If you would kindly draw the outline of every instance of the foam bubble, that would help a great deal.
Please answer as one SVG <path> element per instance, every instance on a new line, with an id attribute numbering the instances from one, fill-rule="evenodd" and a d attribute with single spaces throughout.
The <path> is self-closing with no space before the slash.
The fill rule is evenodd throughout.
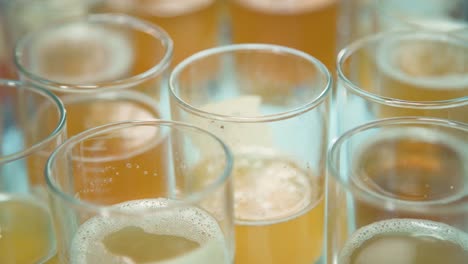
<path id="1" fill-rule="evenodd" d="M 157 199 L 138 200 L 121 203 L 113 206 L 114 208 L 119 209 L 128 215 L 121 215 L 99 216 L 90 219 L 80 226 L 73 239 L 70 254 L 71 263 L 88 263 L 90 259 L 99 263 L 130 263 L 121 257 L 110 254 L 101 241 L 105 237 L 126 227 L 133 226 L 141 228 L 148 233 L 163 235 L 172 235 L 182 237 L 189 240 L 194 241 L 202 245 L 216 241 L 216 244 L 223 244 L 223 234 L 215 219 L 200 209 L 193 207 L 182 207 L 169 210 L 160 210 L 177 203 L 161 197 Z M 160 211 L 156 213 L 148 213 L 148 208 Z M 129 216 L 128 213 L 135 213 L 135 216 Z M 143 209 L 146 213 L 141 213 Z"/>
<path id="2" fill-rule="evenodd" d="M 468 80 L 463 72 L 455 72 L 451 74 L 428 76 L 418 77 L 420 76 L 413 76 L 400 69 L 396 64 L 401 62 L 403 59 L 414 65 L 417 61 L 411 62 L 407 59 L 414 56 L 411 54 L 424 52 L 425 43 L 445 43 L 444 47 L 451 47 L 452 49 L 461 49 L 468 50 L 468 47 L 455 40 L 451 41 L 447 39 L 443 36 L 433 35 L 429 37 L 426 35 L 413 35 L 393 39 L 379 45 L 377 49 L 377 64 L 379 68 L 389 76 L 395 79 L 417 86 L 422 86 L 429 89 L 466 89 L 468 85 Z M 458 60 L 451 64 L 461 63 L 460 68 L 464 66 L 466 69 L 467 58 L 465 54 L 460 53 L 459 56 L 451 56 Z M 398 43 L 409 41 L 407 40 L 414 41 L 414 45 L 409 46 L 408 49 L 402 49 L 402 46 Z M 444 52 L 449 49 L 444 48 Z M 433 54 L 430 56 L 439 56 L 434 54 Z M 427 49 L 425 52 L 429 52 Z"/>
<path id="3" fill-rule="evenodd" d="M 234 182 L 234 205 L 237 223 L 246 224 L 259 224 L 276 223 L 290 220 L 303 214 L 317 205 L 321 198 L 321 190 L 319 178 L 311 176 L 308 170 L 301 167 L 289 157 L 279 154 L 274 150 L 268 148 L 246 147 L 234 155 L 236 161 L 233 172 Z"/>
<path id="4" fill-rule="evenodd" d="M 426 236 L 435 237 L 439 239 L 449 241 L 460 246 L 465 250 L 468 250 L 468 235 L 462 231 L 448 225 L 441 223 L 427 220 L 413 219 L 391 219 L 389 220 L 383 220 L 361 228 L 354 232 L 345 245 L 340 254 L 340 259 L 339 263 L 345 264 L 349 262 L 350 257 L 352 256 L 353 252 L 363 245 L 367 241 L 378 235 L 397 233 L 405 233 L 416 234 L 419 236 Z"/>

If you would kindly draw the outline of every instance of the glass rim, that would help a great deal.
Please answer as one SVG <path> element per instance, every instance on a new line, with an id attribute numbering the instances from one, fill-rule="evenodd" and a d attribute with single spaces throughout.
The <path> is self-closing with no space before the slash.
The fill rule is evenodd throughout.
<path id="1" fill-rule="evenodd" d="M 332 143 L 327 152 L 327 167 L 330 175 L 345 191 L 349 192 L 354 196 L 377 205 L 382 205 L 382 200 L 386 199 L 390 199 L 392 203 L 398 206 L 398 208 L 406 208 L 410 211 L 426 210 L 427 208 L 431 208 L 446 212 L 452 212 L 461 208 L 462 212 L 468 212 L 468 203 L 457 204 L 456 201 L 442 201 L 432 202 L 399 200 L 387 197 L 383 195 L 368 191 L 360 187 L 352 186 L 341 177 L 342 173 L 337 165 L 340 159 L 342 147 L 354 136 L 376 128 L 393 127 L 396 125 L 433 125 L 439 127 L 443 127 L 468 133 L 468 124 L 461 122 L 446 119 L 427 117 L 410 116 L 404 117 L 387 118 L 374 121 L 357 126 L 347 131 L 340 136 Z M 468 185 L 462 192 L 467 192 Z"/>
<path id="2" fill-rule="evenodd" d="M 178 207 L 184 207 L 195 204 L 216 191 L 223 185 L 229 181 L 233 167 L 233 156 L 230 149 L 222 140 L 212 133 L 196 126 L 186 123 L 174 121 L 161 120 L 141 121 L 132 120 L 132 121 L 115 122 L 103 125 L 86 130 L 71 137 L 64 142 L 54 150 L 47 160 L 44 171 L 46 184 L 52 196 L 58 197 L 62 201 L 69 205 L 81 208 L 86 208 L 86 210 L 91 211 L 124 215 L 133 215 L 148 212 L 146 211 L 159 212 L 169 210 Z M 76 197 L 62 191 L 60 186 L 54 178 L 55 176 L 54 169 L 57 157 L 65 151 L 78 144 L 82 141 L 96 135 L 103 133 L 137 126 L 167 127 L 171 129 L 181 129 L 203 134 L 216 141 L 223 150 L 226 164 L 221 175 L 220 175 L 207 186 L 200 191 L 192 193 L 186 197 L 167 207 L 162 207 L 155 210 L 144 209 L 136 211 L 127 212 L 119 208 L 114 207 L 115 204 L 107 205 L 101 205 L 83 200 L 76 199 Z"/>
<path id="3" fill-rule="evenodd" d="M 50 134 L 28 147 L 24 148 L 20 151 L 0 157 L 1 163 L 7 163 L 24 158 L 39 150 L 56 138 L 66 129 L 67 115 L 66 110 L 63 103 L 57 96 L 47 89 L 43 87 L 36 85 L 27 83 L 27 84 L 20 82 L 21 81 L 2 79 L 0 77 L 0 87 L 7 87 L 15 89 L 25 89 L 32 93 L 41 95 L 42 97 L 47 99 L 49 102 L 53 103 L 55 107 L 58 111 L 58 120 L 57 124 Z"/>
<path id="4" fill-rule="evenodd" d="M 333 84 L 333 80 L 329 71 L 323 63 L 313 56 L 299 50 L 283 46 L 271 44 L 264 44 L 250 43 L 248 44 L 233 44 L 211 48 L 196 53 L 190 56 L 175 66 L 169 77 L 169 90 L 172 97 L 176 99 L 178 105 L 182 107 L 186 110 L 198 116 L 227 122 L 242 123 L 269 122 L 287 119 L 301 114 L 307 112 L 320 104 L 326 99 Z M 196 107 L 182 99 L 175 91 L 179 86 L 178 78 L 182 71 L 195 62 L 214 56 L 225 54 L 232 54 L 243 51 L 264 51 L 273 54 L 285 54 L 294 56 L 305 60 L 313 65 L 317 70 L 319 74 L 325 77 L 326 81 L 322 90 L 314 99 L 304 104 L 295 107 L 291 109 L 273 114 L 248 117 L 241 117 L 214 113 L 202 110 L 198 107 Z"/>
<path id="5" fill-rule="evenodd" d="M 64 20 L 66 24 L 70 25 L 76 23 L 92 23 L 118 25 L 124 25 L 129 28 L 140 31 L 152 36 L 160 41 L 165 50 L 164 55 L 158 63 L 141 73 L 125 78 L 112 81 L 100 82 L 92 84 L 72 84 L 54 81 L 40 76 L 31 71 L 20 62 L 23 57 L 23 52 L 27 47 L 30 42 L 35 40 L 43 33 L 52 29 L 56 29 L 64 26 L 64 22 L 61 21 L 49 24 L 36 31 L 28 33 L 17 41 L 14 50 L 14 63 L 20 74 L 24 75 L 33 82 L 37 82 L 45 85 L 52 90 L 59 92 L 72 93 L 82 93 L 93 92 L 97 90 L 102 91 L 112 91 L 124 89 L 130 86 L 138 84 L 160 74 L 169 67 L 172 59 L 173 51 L 173 42 L 168 33 L 159 26 L 143 20 L 127 15 L 115 13 L 105 13 L 101 14 L 93 14 L 82 17 Z"/>
<path id="6" fill-rule="evenodd" d="M 343 86 L 351 92 L 367 100 L 381 104 L 395 107 L 421 109 L 443 109 L 468 105 L 468 96 L 464 96 L 445 100 L 425 101 L 420 101 L 406 100 L 384 96 L 364 90 L 357 84 L 348 78 L 343 69 L 345 62 L 359 50 L 364 49 L 389 37 L 408 36 L 413 37 L 417 34 L 433 37 L 437 36 L 437 39 L 448 40 L 446 39 L 454 40 L 456 43 L 468 48 L 468 43 L 455 35 L 448 32 L 444 33 L 439 31 L 407 29 L 401 29 L 399 30 L 385 31 L 361 38 L 349 44 L 342 49 L 340 51 L 337 56 L 337 70 L 338 80 L 344 82 Z"/>

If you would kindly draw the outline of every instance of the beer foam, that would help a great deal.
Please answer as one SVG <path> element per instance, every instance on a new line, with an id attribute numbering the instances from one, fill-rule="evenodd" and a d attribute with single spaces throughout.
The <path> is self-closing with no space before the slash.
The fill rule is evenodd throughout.
<path id="1" fill-rule="evenodd" d="M 162 198 L 152 199 L 130 201 L 115 205 L 113 209 L 118 209 L 127 214 L 134 212 L 135 216 L 123 215 L 119 215 L 99 216 L 91 218 L 79 227 L 72 241 L 70 256 L 71 262 L 75 264 L 96 263 L 133 263 L 126 259 L 109 253 L 101 241 L 104 237 L 125 227 L 133 226 L 141 228 L 148 233 L 163 235 L 172 235 L 181 237 L 199 243 L 201 247 L 193 251 L 198 251 L 204 248 L 206 243 L 213 251 L 213 244 L 209 244 L 213 241 L 218 245 L 224 244 L 223 234 L 215 219 L 200 209 L 193 207 L 185 207 L 173 208 L 169 210 L 161 210 L 177 203 L 168 199 Z M 221 259 L 225 259 L 224 250 L 219 246 L 217 246 L 222 253 Z M 161 263 L 180 263 L 178 259 L 173 261 L 165 261 Z M 203 253 L 197 252 L 189 252 L 188 255 L 194 253 L 197 255 L 204 255 Z M 147 210 L 154 210 L 157 212 L 153 212 Z"/>
<path id="2" fill-rule="evenodd" d="M 459 42 L 448 43 L 444 36 L 431 35 L 431 37 L 422 35 L 419 39 L 417 35 L 413 35 L 409 37 L 401 37 L 397 39 L 389 40 L 377 46 L 376 60 L 379 69 L 392 78 L 405 82 L 412 85 L 419 86 L 430 89 L 467 89 L 468 84 L 468 80 L 465 73 L 460 72 L 441 76 L 424 76 L 420 77 L 411 75 L 401 70 L 397 64 L 403 62 L 399 60 L 404 60 L 412 66 L 419 62 L 409 60 L 414 54 L 420 53 L 421 49 L 429 42 L 446 43 L 455 47 L 462 48 L 468 50 L 468 46 L 464 46 Z M 413 40 L 422 44 L 420 45 L 412 45 L 410 49 L 406 50 L 402 49 L 398 43 L 405 40 Z M 466 54 L 460 54 L 460 56 L 456 56 L 457 62 L 461 62 L 462 66 L 466 68 L 468 61 Z M 432 52 L 431 56 L 439 56 Z"/>
<path id="3" fill-rule="evenodd" d="M 235 162 L 233 171 L 234 183 L 234 204 L 237 223 L 248 224 L 257 224 L 274 223 L 286 221 L 301 215 L 317 205 L 321 198 L 321 191 L 319 183 L 315 177 L 309 177 L 308 173 L 286 157 L 278 155 L 274 150 L 258 148 L 251 148 L 235 155 Z"/>
<path id="4" fill-rule="evenodd" d="M 318 10 L 324 8 L 333 4 L 336 4 L 337 0 L 303 0 L 289 1 L 267 0 L 235 0 L 240 4 L 256 10 L 265 12 L 282 14 L 297 13 L 301 13 L 313 10 Z"/>
<path id="5" fill-rule="evenodd" d="M 465 250 L 468 250 L 468 234 L 451 226 L 441 223 L 427 220 L 413 219 L 391 219 L 377 222 L 359 229 L 353 233 L 346 243 L 344 247 L 340 252 L 339 263 L 344 264 L 348 263 L 354 251 L 363 245 L 367 241 L 378 235 L 397 233 L 405 233 L 414 234 L 418 236 L 428 236 L 452 242 L 460 246 Z M 395 246 L 399 246 L 396 243 Z"/>
<path id="6" fill-rule="evenodd" d="M 90 84 L 107 81 L 113 81 L 119 79 L 126 75 L 133 63 L 133 52 L 132 45 L 125 31 L 120 32 L 107 29 L 103 27 L 87 25 L 84 23 L 73 23 L 56 28 L 42 34 L 31 47 L 30 63 L 32 71 L 38 74 L 43 78 L 56 82 L 60 82 L 70 84 Z M 85 50 L 87 54 L 80 57 L 78 62 L 73 60 L 67 61 L 64 56 L 78 57 L 75 53 L 84 54 Z M 73 68 L 73 72 L 66 72 L 65 68 Z M 46 69 L 52 67 L 54 70 Z"/>

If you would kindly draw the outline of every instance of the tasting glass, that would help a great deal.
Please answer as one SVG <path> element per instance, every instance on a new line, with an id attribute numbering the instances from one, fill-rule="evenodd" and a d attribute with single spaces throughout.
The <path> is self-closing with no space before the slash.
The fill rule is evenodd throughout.
<path id="1" fill-rule="evenodd" d="M 190 123 L 210 131 L 221 138 L 231 149 L 235 158 L 233 174 L 236 230 L 236 263 L 314 263 L 322 256 L 324 205 L 323 193 L 324 185 L 325 155 L 328 142 L 329 98 L 332 82 L 330 73 L 321 62 L 306 53 L 282 46 L 263 44 L 237 44 L 207 50 L 193 55 L 176 66 L 170 77 L 170 103 L 172 119 Z M 199 169 L 209 174 L 209 168 L 201 162 Z"/>
<path id="2" fill-rule="evenodd" d="M 328 223 L 327 263 L 443 263 L 465 263 L 468 252 L 468 206 L 467 202 L 468 180 L 468 168 L 466 164 L 468 157 L 468 124 L 442 119 L 419 117 L 400 117 L 373 121 L 359 126 L 348 131 L 338 138 L 331 147 L 328 154 L 329 175 L 327 201 Z"/>
<path id="3" fill-rule="evenodd" d="M 70 136 L 90 128 L 107 123 L 130 120 L 148 120 L 165 117 L 164 104 L 168 100 L 161 99 L 167 89 L 165 83 L 172 54 L 172 41 L 165 31 L 155 25 L 133 17 L 119 14 L 97 14 L 50 23 L 40 29 L 28 33 L 19 40 L 15 50 L 15 63 L 22 81 L 29 83 L 43 85 L 60 97 L 69 113 L 68 132 Z"/>
<path id="4" fill-rule="evenodd" d="M 468 101 L 468 42 L 458 36 L 442 32 L 410 30 L 406 31 L 394 31 L 384 32 L 355 41 L 342 50 L 338 56 L 338 81 L 336 95 L 337 132 L 340 134 L 353 127 L 376 119 L 403 116 L 427 116 L 453 120 L 467 123 Z"/>
<path id="5" fill-rule="evenodd" d="M 60 261 L 67 263 L 107 263 L 166 261 L 170 263 L 232 263 L 234 238 L 231 181 L 232 158 L 229 150 L 222 141 L 208 132 L 190 125 L 168 121 L 155 120 L 151 121 L 130 121 L 108 124 L 84 131 L 67 140 L 52 153 L 46 166 L 46 180 L 52 197 L 54 213 L 57 226 Z M 201 160 L 209 160 L 211 175 L 200 173 L 195 166 Z M 205 142 L 203 146 L 197 145 L 199 141 Z"/>

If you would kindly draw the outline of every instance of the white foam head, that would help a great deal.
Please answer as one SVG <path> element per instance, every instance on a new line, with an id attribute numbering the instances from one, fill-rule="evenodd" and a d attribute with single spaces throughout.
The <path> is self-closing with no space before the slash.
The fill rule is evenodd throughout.
<path id="1" fill-rule="evenodd" d="M 378 235 L 387 234 L 403 233 L 416 234 L 419 236 L 424 236 L 435 237 L 442 240 L 449 241 L 460 246 L 465 250 L 468 250 L 468 234 L 451 226 L 441 223 L 427 220 L 413 219 L 391 219 L 389 220 L 383 220 L 361 228 L 354 232 L 340 252 L 339 263 L 342 264 L 348 264 L 353 253 L 356 250 L 360 247 L 367 241 Z M 394 245 L 398 247 L 402 245 Z M 408 252 L 409 255 L 412 252 Z M 407 248 L 406 246 L 402 248 Z"/>
<path id="2" fill-rule="evenodd" d="M 135 213 L 135 217 L 125 216 L 99 216 L 90 219 L 80 226 L 73 239 L 71 248 L 70 257 L 71 263 L 75 264 L 98 263 L 133 263 L 122 257 L 113 255 L 107 251 L 102 242 L 104 237 L 121 229 L 130 226 L 142 228 L 145 232 L 154 234 L 179 236 L 198 243 L 202 246 L 183 257 L 158 263 L 172 263 L 176 264 L 185 263 L 195 263 L 188 260 L 208 258 L 207 262 L 202 263 L 224 263 L 226 260 L 224 236 L 220 228 L 215 219 L 200 209 L 194 207 L 176 208 L 169 210 L 160 210 L 169 206 L 175 202 L 162 198 L 152 199 L 131 201 L 115 205 L 114 207 L 121 210 L 127 214 Z M 148 210 L 152 209 L 160 212 L 147 215 L 141 213 L 142 210 Z"/>

